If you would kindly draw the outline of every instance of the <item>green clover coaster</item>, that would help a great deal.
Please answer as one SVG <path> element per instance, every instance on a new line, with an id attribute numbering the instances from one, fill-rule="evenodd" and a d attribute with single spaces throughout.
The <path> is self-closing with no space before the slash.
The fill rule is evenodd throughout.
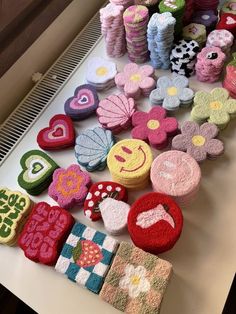
<path id="1" fill-rule="evenodd" d="M 18 177 L 18 184 L 30 194 L 33 195 L 38 195 L 44 191 L 50 184 L 52 180 L 52 176 L 54 171 L 59 167 L 47 154 L 42 151 L 38 150 L 32 150 L 25 153 L 22 157 L 20 161 L 21 166 L 23 170 Z"/>

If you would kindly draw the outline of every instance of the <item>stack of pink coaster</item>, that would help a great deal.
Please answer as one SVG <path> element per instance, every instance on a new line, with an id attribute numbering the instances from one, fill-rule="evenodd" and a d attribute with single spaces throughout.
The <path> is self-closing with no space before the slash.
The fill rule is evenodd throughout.
<path id="1" fill-rule="evenodd" d="M 219 4 L 219 0 L 194 0 L 194 6 L 195 10 L 212 10 L 216 12 L 217 10 L 217 8 Z"/>
<path id="2" fill-rule="evenodd" d="M 197 62 L 195 67 L 196 71 L 196 74 L 199 81 L 212 83 L 218 80 L 220 76 L 223 69 L 224 64 L 226 57 L 225 53 L 222 52 L 220 48 L 216 47 L 206 47 L 201 50 L 201 51 L 197 56 Z"/>
<path id="3" fill-rule="evenodd" d="M 224 88 L 228 90 L 229 93 L 232 98 L 236 99 L 236 67 L 233 65 L 228 64 L 226 68 L 226 72 L 224 80 L 222 84 Z"/>
<path id="4" fill-rule="evenodd" d="M 102 34 L 104 35 L 106 44 L 106 49 L 108 56 L 113 57 L 120 57 L 125 54 L 126 50 L 125 30 L 123 23 L 123 17 L 124 7 L 120 5 L 116 5 L 110 2 L 108 5 L 100 10 L 100 18 L 102 30 Z"/>
<path id="5" fill-rule="evenodd" d="M 147 32 L 147 26 L 149 18 L 149 15 L 147 7 L 140 5 L 135 5 L 128 7 L 125 11 L 123 16 L 126 33 L 126 37 L 128 54 L 129 58 L 132 62 L 139 63 L 143 63 L 147 61 L 149 56 L 147 40 L 146 34 Z"/>
<path id="6" fill-rule="evenodd" d="M 172 150 L 161 154 L 153 161 L 151 169 L 151 180 L 153 187 L 154 191 L 164 194 L 168 195 L 176 200 L 181 205 L 187 204 L 194 198 L 197 193 L 199 189 L 201 176 L 201 171 L 199 166 L 195 159 L 188 154 L 180 151 Z"/>
<path id="7" fill-rule="evenodd" d="M 134 0 L 110 0 L 110 2 L 116 5 L 121 5 L 125 8 L 126 8 L 134 4 Z"/>
<path id="8" fill-rule="evenodd" d="M 220 30 L 215 30 L 210 33 L 207 38 L 206 46 L 208 47 L 212 47 L 213 46 L 221 48 L 221 49 L 224 53 L 229 54 L 232 46 L 234 42 L 234 37 L 231 32 L 228 31 L 224 29 L 218 29 Z"/>

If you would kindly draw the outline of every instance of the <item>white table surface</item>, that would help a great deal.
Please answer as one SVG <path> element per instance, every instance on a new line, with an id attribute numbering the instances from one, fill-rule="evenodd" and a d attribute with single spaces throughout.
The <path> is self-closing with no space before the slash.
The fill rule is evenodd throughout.
<path id="1" fill-rule="evenodd" d="M 163 314 L 198 314 L 221 313 L 235 272 L 236 259 L 235 230 L 236 208 L 235 204 L 236 198 L 236 122 L 232 121 L 227 129 L 221 132 L 220 137 L 225 143 L 225 154 L 221 157 L 214 161 L 206 161 L 201 165 L 202 173 L 202 181 L 200 190 L 194 202 L 183 209 L 184 221 L 184 228 L 180 239 L 173 249 L 159 256 L 173 263 L 174 273 L 165 295 L 161 312 Z M 39 313 L 87 313 L 106 314 L 119 313 L 114 308 L 100 300 L 98 296 L 80 287 L 55 271 L 53 267 L 37 264 L 24 257 L 24 253 L 17 247 L 0 246 L 0 282 L 17 296 Z M 42 114 L 37 121 L 7 159 L 0 170 L 0 184 L 13 189 L 21 190 L 17 184 L 17 176 L 21 170 L 19 160 L 23 153 L 32 149 L 38 149 L 36 138 L 40 129 L 48 125 L 49 117 L 59 113 L 64 113 L 64 101 L 72 95 L 76 87 L 84 82 L 84 75 L 88 58 L 95 56 L 102 56 L 106 58 L 104 41 L 100 40 L 89 56 L 76 71 Z M 67 167 L 71 164 L 76 162 L 73 149 L 64 151 L 52 152 L 48 154 L 62 167 Z M 72 213 L 76 219 L 103 232 L 104 230 L 102 222 L 91 223 L 84 215 L 82 210 L 75 208 Z M 98 125 L 98 121 L 95 116 L 75 124 L 76 132 Z M 190 86 L 196 91 L 202 89 L 208 91 L 222 84 L 203 84 L 191 77 Z M 92 181 L 96 181 L 110 179 L 109 171 L 91 173 Z M 33 197 L 34 202 L 46 201 L 52 204 L 57 204 L 45 193 L 37 197 Z M 151 107 L 147 99 L 139 99 L 138 104 L 138 109 L 146 111 Z M 144 191 L 129 193 L 129 201 L 130 205 L 139 195 L 151 190 L 151 186 Z M 181 121 L 188 119 L 190 110 L 179 110 L 176 116 Z M 118 70 L 122 70 L 123 66 L 127 61 L 127 56 L 117 60 Z M 156 70 L 157 76 L 170 75 L 170 71 Z M 117 237 L 117 239 L 131 241 L 128 234 Z M 130 132 L 119 134 L 118 139 L 130 137 Z M 116 88 L 100 95 L 100 99 L 113 92 L 117 92 Z M 154 151 L 154 155 L 160 154 L 158 151 Z"/>

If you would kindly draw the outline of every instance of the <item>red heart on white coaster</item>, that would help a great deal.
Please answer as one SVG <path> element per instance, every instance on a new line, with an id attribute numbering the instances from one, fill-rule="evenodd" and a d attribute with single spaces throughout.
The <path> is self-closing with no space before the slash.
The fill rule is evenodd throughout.
<path id="1" fill-rule="evenodd" d="M 226 20 L 226 24 L 229 25 L 235 24 L 236 22 L 232 17 L 228 16 Z"/>
<path id="2" fill-rule="evenodd" d="M 68 116 L 61 114 L 57 115 L 56 115 L 50 120 L 49 125 L 49 127 L 42 129 L 39 133 L 37 137 L 37 141 L 40 147 L 46 150 L 53 150 L 73 146 L 75 138 L 75 135 L 72 120 Z"/>

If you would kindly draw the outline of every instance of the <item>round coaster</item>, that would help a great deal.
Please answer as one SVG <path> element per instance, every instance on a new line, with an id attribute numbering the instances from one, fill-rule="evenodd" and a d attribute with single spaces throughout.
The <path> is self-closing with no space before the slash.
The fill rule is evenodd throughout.
<path id="1" fill-rule="evenodd" d="M 174 200 L 168 196 L 158 193 L 153 192 L 144 195 L 134 202 L 130 210 L 128 217 L 128 230 L 132 240 L 136 246 L 150 253 L 157 254 L 164 252 L 172 248 L 179 238 L 183 227 L 183 218 L 181 210 Z"/>
<path id="2" fill-rule="evenodd" d="M 195 159 L 186 153 L 174 150 L 161 153 L 154 161 L 151 168 L 151 179 L 154 190 L 161 193 L 168 195 L 172 197 L 177 201 L 181 203 L 185 202 L 185 200 L 189 200 L 189 196 L 195 195 L 195 192 L 197 192 L 199 187 L 201 176 L 201 171 L 199 166 Z"/>
<path id="3" fill-rule="evenodd" d="M 151 150 L 149 146 L 144 141 L 135 139 L 126 139 L 119 142 L 113 146 L 108 155 L 107 162 L 108 167 L 113 177 L 120 179 L 119 184 L 122 180 L 131 185 L 133 183 L 137 184 L 137 179 L 141 180 L 146 177 L 150 169 L 153 159 Z"/>

